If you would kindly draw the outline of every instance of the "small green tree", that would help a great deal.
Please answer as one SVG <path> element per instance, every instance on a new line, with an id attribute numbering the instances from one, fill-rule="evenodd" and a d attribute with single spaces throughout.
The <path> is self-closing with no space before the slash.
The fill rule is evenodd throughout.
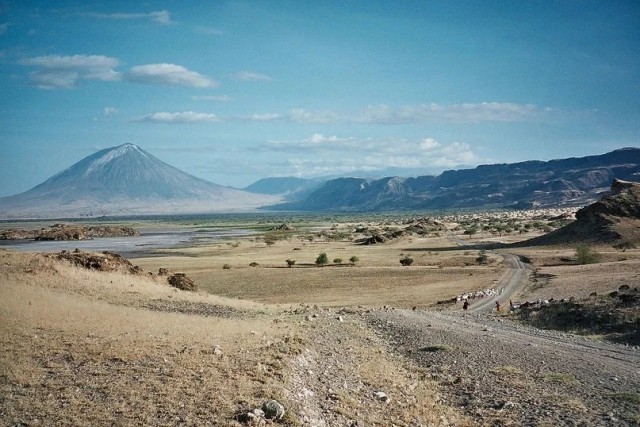
<path id="1" fill-rule="evenodd" d="M 352 265 L 355 265 L 359 260 L 359 259 L 356 255 L 352 256 L 349 260 Z"/>
<path id="2" fill-rule="evenodd" d="M 286 262 L 289 268 L 290 268 L 294 265 L 296 261 L 291 259 L 287 259 Z"/>
<path id="3" fill-rule="evenodd" d="M 595 251 L 590 245 L 584 243 L 578 245 L 575 249 L 576 253 L 576 257 L 578 264 L 589 264 L 598 262 L 600 258 L 600 254 Z"/>
<path id="4" fill-rule="evenodd" d="M 400 259 L 400 261 L 399 261 L 402 266 L 410 266 L 413 262 L 414 260 L 411 258 L 407 256 L 405 257 Z"/>
<path id="5" fill-rule="evenodd" d="M 324 253 L 319 254 L 315 261 L 316 265 L 321 266 L 321 267 L 329 263 L 328 257 L 326 253 L 322 252 Z"/>
<path id="6" fill-rule="evenodd" d="M 476 262 L 480 265 L 486 264 L 488 259 L 488 257 L 485 250 L 480 250 L 476 259 Z"/>
<path id="7" fill-rule="evenodd" d="M 342 264 L 342 259 L 340 258 L 335 258 L 333 261 L 334 264 Z"/>

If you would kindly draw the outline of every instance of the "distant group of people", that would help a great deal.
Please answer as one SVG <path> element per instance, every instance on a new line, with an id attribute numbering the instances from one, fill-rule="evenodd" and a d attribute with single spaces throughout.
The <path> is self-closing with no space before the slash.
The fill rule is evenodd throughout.
<path id="1" fill-rule="evenodd" d="M 462 308 L 464 309 L 463 310 L 467 311 L 470 305 L 468 301 L 468 300 L 465 299 Z M 501 306 L 500 301 L 496 300 L 495 302 L 496 308 L 496 312 L 501 312 Z M 514 308 L 514 305 L 512 301 L 510 300 L 509 299 L 510 308 L 511 312 Z"/>

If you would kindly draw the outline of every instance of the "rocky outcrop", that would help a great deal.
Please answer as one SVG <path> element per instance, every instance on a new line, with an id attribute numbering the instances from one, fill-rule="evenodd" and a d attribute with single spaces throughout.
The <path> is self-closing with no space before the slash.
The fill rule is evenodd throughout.
<path id="1" fill-rule="evenodd" d="M 138 231 L 130 227 L 118 226 L 82 226 L 59 224 L 54 224 L 52 227 L 35 230 L 25 230 L 9 229 L 0 233 L 0 240 L 28 240 L 51 241 L 82 240 L 104 237 L 135 236 L 139 235 Z"/>
<path id="2" fill-rule="evenodd" d="M 520 243 L 519 246 L 546 244 L 555 244 L 577 242 L 599 242 L 608 243 L 618 241 L 624 241 L 632 243 L 640 241 L 640 183 L 615 179 L 611 186 L 611 191 L 599 200 L 577 211 L 575 221 L 549 234 Z"/>
<path id="3" fill-rule="evenodd" d="M 133 264 L 116 253 L 106 251 L 99 253 L 89 253 L 77 249 L 72 252 L 64 250 L 56 254 L 45 254 L 44 257 L 54 258 L 58 260 L 65 260 L 76 266 L 91 270 L 102 271 L 118 271 L 133 274 L 143 274 L 142 268 L 133 265 Z"/>
<path id="4" fill-rule="evenodd" d="M 175 273 L 168 278 L 168 283 L 172 286 L 178 289 L 188 291 L 197 291 L 197 287 L 193 281 L 193 280 L 188 277 L 183 273 Z"/>

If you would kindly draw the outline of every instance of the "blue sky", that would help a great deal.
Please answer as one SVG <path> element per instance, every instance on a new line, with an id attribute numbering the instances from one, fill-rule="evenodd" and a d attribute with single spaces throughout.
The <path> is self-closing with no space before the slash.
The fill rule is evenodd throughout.
<path id="1" fill-rule="evenodd" d="M 54 1 L 0 1 L 0 197 L 25 191 L 98 149 L 132 142 L 164 161 L 194 175 L 224 185 L 243 187 L 260 178 L 271 176 L 367 176 L 436 174 L 450 168 L 473 167 L 479 164 L 590 155 L 640 144 L 640 2 L 636 1 L 302 1 Z"/>

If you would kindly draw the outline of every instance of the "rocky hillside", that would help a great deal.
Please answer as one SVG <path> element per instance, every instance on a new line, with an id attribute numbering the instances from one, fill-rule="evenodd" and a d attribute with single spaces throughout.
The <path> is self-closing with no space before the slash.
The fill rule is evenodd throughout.
<path id="1" fill-rule="evenodd" d="M 621 242 L 636 243 L 640 242 L 640 183 L 624 181 L 615 179 L 611 187 L 611 191 L 600 200 L 577 211 L 575 221 L 551 233 L 522 243 L 522 245 L 543 244 L 556 244 L 580 241 L 591 242 Z"/>
<path id="2" fill-rule="evenodd" d="M 375 180 L 356 178 L 343 178 L 330 180 L 302 201 L 275 206 L 276 209 L 311 211 L 325 210 L 334 211 L 381 211 L 423 209 L 479 208 L 530 208 L 568 206 L 583 206 L 596 200 L 607 191 L 613 179 L 640 181 L 640 148 L 626 148 L 601 155 L 546 161 L 532 161 L 510 164 L 481 165 L 473 169 L 446 171 L 437 177 L 425 176 L 414 178 L 391 177 Z"/>

